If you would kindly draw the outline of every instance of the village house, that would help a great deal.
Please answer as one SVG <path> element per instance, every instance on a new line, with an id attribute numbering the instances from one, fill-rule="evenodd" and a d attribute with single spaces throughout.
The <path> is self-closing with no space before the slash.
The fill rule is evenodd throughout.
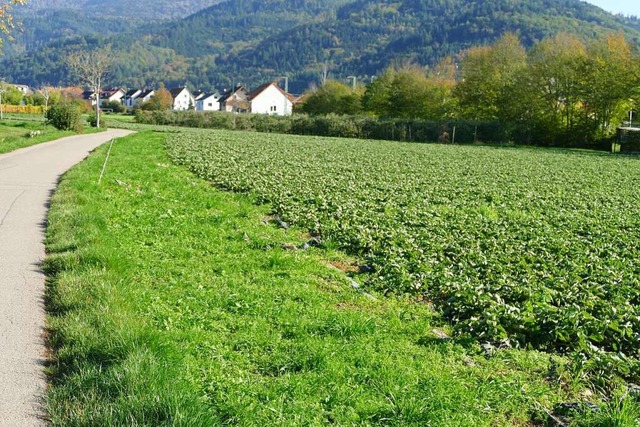
<path id="1" fill-rule="evenodd" d="M 206 93 L 202 92 L 201 94 L 199 93 L 196 97 L 196 111 L 218 111 L 220 108 L 219 100 L 220 98 L 220 94 L 216 92 L 217 93 Z"/>
<path id="2" fill-rule="evenodd" d="M 262 85 L 247 94 L 247 98 L 250 104 L 250 112 L 256 114 L 281 115 L 291 115 L 292 111 L 293 103 L 295 99 L 292 95 L 286 92 L 275 82 L 270 82 Z"/>
<path id="3" fill-rule="evenodd" d="M 137 99 L 142 92 L 142 90 L 138 89 L 132 89 L 128 91 L 127 91 L 123 99 L 123 102 L 126 107 L 131 108 L 137 105 Z"/>
<path id="4" fill-rule="evenodd" d="M 250 112 L 251 107 L 248 98 L 248 91 L 243 85 L 237 84 L 233 89 L 225 91 L 219 99 L 220 111 L 236 113 L 245 113 Z"/>
<path id="5" fill-rule="evenodd" d="M 31 91 L 30 87 L 27 85 L 17 84 L 13 84 L 10 86 L 12 86 L 19 90 L 24 94 L 22 95 L 27 95 L 32 92 Z"/>
<path id="6" fill-rule="evenodd" d="M 155 94 L 155 90 L 143 90 L 141 94 L 136 98 L 136 105 L 139 106 L 147 102 L 153 98 Z"/>
<path id="7" fill-rule="evenodd" d="M 118 102 L 122 103 L 126 93 L 124 89 L 120 88 L 110 88 L 112 89 L 103 90 L 100 95 L 99 100 L 99 106 L 102 107 L 103 102 Z"/>
<path id="8" fill-rule="evenodd" d="M 193 96 L 189 90 L 185 87 L 177 87 L 169 90 L 173 100 L 172 110 L 177 111 L 182 111 L 191 109 L 195 109 L 195 100 Z"/>
<path id="9" fill-rule="evenodd" d="M 150 100 L 154 96 L 155 92 L 154 90 L 131 89 L 124 95 L 123 102 L 126 107 L 131 108 L 142 105 Z"/>

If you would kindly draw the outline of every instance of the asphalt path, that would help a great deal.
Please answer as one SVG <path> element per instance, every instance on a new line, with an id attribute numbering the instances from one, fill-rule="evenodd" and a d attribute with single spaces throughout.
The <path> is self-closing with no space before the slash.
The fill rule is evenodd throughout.
<path id="1" fill-rule="evenodd" d="M 43 338 L 45 322 L 44 303 L 44 275 L 40 268 L 45 255 L 44 237 L 49 200 L 62 174 L 87 156 L 92 150 L 113 138 L 125 136 L 132 132 L 121 130 L 110 130 L 102 133 L 69 137 L 19 150 L 0 156 L 0 427 L 42 426 L 47 424 L 43 403 L 46 381 L 44 370 L 47 356 Z"/>

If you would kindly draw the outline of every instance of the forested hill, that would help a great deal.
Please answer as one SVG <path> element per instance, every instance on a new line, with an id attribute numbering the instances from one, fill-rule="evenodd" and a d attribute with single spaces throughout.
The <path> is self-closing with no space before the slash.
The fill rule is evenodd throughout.
<path id="1" fill-rule="evenodd" d="M 148 27 L 106 38 L 77 38 L 58 41 L 44 49 L 16 58 L 6 58 L 0 65 L 6 78 L 30 84 L 45 82 L 56 84 L 71 83 L 62 64 L 66 52 L 84 46 L 112 45 L 116 62 L 112 78 L 112 83 L 133 86 L 153 85 L 161 81 L 168 85 L 189 83 L 196 88 L 224 87 L 240 81 L 252 86 L 287 74 L 294 91 L 302 91 L 311 83 L 318 81 L 322 69 L 327 66 L 333 77 L 343 78 L 349 75 L 370 76 L 397 62 L 410 61 L 423 65 L 432 65 L 445 56 L 455 54 L 465 48 L 494 41 L 506 31 L 516 31 L 526 46 L 551 34 L 565 31 L 586 38 L 613 31 L 623 32 L 636 46 L 640 45 L 640 21 L 614 15 L 579 0 L 496 0 L 489 2 L 465 0 L 228 0 L 173 23 Z"/>
<path id="2" fill-rule="evenodd" d="M 27 15 L 45 10 L 49 11 L 72 10 L 81 11 L 88 17 L 92 16 L 103 17 L 118 17 L 130 21 L 134 18 L 140 18 L 146 20 L 164 20 L 185 17 L 220 2 L 225 0 L 107 0 L 29 0 L 26 6 L 21 8 Z"/>
<path id="3" fill-rule="evenodd" d="M 14 12 L 22 30 L 13 33 L 13 40 L 4 37 L 4 54 L 8 56 L 19 55 L 42 48 L 52 41 L 75 36 L 108 35 L 126 32 L 135 33 L 152 31 L 153 24 L 183 18 L 225 0 L 64 0 L 29 0 L 26 5 L 15 7 Z"/>

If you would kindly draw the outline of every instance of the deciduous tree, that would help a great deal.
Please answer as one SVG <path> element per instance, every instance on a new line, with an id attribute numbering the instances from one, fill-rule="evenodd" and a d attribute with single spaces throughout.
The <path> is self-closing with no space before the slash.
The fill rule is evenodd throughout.
<path id="1" fill-rule="evenodd" d="M 7 35 L 15 28 L 15 24 L 13 19 L 12 10 L 13 6 L 26 4 L 28 0 L 0 0 L 0 33 Z M 0 48 L 2 44 L 2 40 L 0 38 Z"/>
<path id="2" fill-rule="evenodd" d="M 166 111 L 172 108 L 173 102 L 173 98 L 170 92 L 163 86 L 158 89 L 154 91 L 154 96 L 140 107 L 144 110 L 151 111 Z"/>
<path id="3" fill-rule="evenodd" d="M 100 104 L 99 100 L 102 84 L 112 63 L 112 56 L 109 48 L 90 51 L 83 51 L 70 54 L 67 58 L 67 64 L 80 81 L 81 83 L 86 85 L 92 89 L 96 97 L 96 101 L 95 110 L 97 127 L 100 127 Z"/>

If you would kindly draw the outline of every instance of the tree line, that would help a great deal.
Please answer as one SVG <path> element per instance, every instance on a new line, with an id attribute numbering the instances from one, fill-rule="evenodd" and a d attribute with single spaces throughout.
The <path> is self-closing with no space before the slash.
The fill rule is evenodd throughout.
<path id="1" fill-rule="evenodd" d="M 389 68 L 367 85 L 353 89 L 341 82 L 330 81 L 307 94 L 298 111 L 312 115 L 333 114 L 357 115 L 362 114 L 381 118 L 414 119 L 442 122 L 465 120 L 481 122 L 498 121 L 505 129 L 509 138 L 520 143 L 558 145 L 582 145 L 609 138 L 636 107 L 640 88 L 640 57 L 622 34 L 608 34 L 587 42 L 572 35 L 562 33 L 542 40 L 527 51 L 516 34 L 506 33 L 493 44 L 465 50 L 455 57 L 446 58 L 435 67 L 427 68 L 406 64 Z"/>

